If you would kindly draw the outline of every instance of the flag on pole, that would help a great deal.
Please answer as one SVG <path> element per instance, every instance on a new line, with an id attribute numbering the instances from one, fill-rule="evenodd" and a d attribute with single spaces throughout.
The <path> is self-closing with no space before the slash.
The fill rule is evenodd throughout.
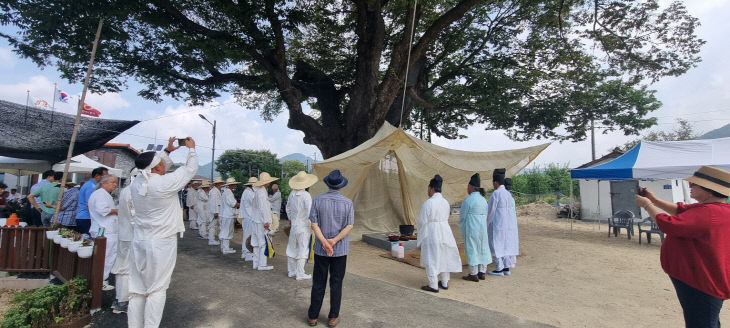
<path id="1" fill-rule="evenodd" d="M 82 109 L 82 114 L 84 115 L 96 117 L 99 117 L 101 113 L 96 109 L 89 105 L 85 103 L 84 102 Z"/>
<path id="2" fill-rule="evenodd" d="M 57 92 L 56 99 L 61 102 L 68 103 L 69 97 L 70 96 L 66 93 L 60 90 L 57 90 Z"/>
<path id="3" fill-rule="evenodd" d="M 48 107 L 48 102 L 41 98 L 35 97 L 34 98 L 34 104 L 35 106 L 40 108 L 45 109 Z"/>

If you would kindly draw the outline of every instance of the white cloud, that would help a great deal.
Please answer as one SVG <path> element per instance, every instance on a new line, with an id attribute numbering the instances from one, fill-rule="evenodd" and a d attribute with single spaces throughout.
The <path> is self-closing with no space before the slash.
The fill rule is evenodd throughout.
<path id="1" fill-rule="evenodd" d="M 91 106 L 97 109 L 103 113 L 106 111 L 112 111 L 121 108 L 129 107 L 131 105 L 124 99 L 123 99 L 121 94 L 117 93 L 111 93 L 97 94 L 88 92 L 86 96 L 85 102 Z M 80 98 L 81 94 L 75 95 Z"/>
<path id="2" fill-rule="evenodd" d="M 16 59 L 15 54 L 13 54 L 10 48 L 0 48 L 0 70 L 7 69 L 11 69 L 15 67 L 16 63 Z"/>

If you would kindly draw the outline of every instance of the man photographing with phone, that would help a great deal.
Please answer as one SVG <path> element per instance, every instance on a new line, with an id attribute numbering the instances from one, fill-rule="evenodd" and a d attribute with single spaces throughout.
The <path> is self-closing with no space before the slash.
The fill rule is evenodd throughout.
<path id="1" fill-rule="evenodd" d="M 130 274 L 129 289 L 130 299 L 128 307 L 128 327 L 159 327 L 166 299 L 166 290 L 169 286 L 172 273 L 176 263 L 177 251 L 177 234 L 182 235 L 185 230 L 183 221 L 181 220 L 182 210 L 178 203 L 177 194 L 194 176 L 198 168 L 198 160 L 193 139 L 189 137 L 185 139 L 184 145 L 189 148 L 186 164 L 170 173 L 166 173 L 172 164 L 168 155 L 182 146 L 174 146 L 176 138 L 172 136 L 163 152 L 144 152 L 135 159 L 135 167 L 141 171 L 130 186 L 135 215 L 134 235 L 130 251 Z"/>

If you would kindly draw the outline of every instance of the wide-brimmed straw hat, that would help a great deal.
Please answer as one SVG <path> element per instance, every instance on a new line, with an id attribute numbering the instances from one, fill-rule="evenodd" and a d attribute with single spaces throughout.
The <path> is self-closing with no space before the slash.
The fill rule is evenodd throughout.
<path id="1" fill-rule="evenodd" d="M 253 184 L 255 187 L 259 187 L 265 185 L 274 181 L 278 180 L 280 178 L 270 176 L 270 174 L 266 172 L 261 172 L 259 176 L 258 181 Z"/>
<path id="2" fill-rule="evenodd" d="M 340 189 L 341 188 L 345 187 L 348 183 L 348 179 L 341 175 L 341 174 L 340 170 L 333 170 L 323 180 L 326 185 L 332 188 Z"/>
<path id="3" fill-rule="evenodd" d="M 202 180 L 201 188 L 210 188 L 211 186 L 211 184 L 209 180 L 204 180 L 203 182 Z"/>
<path id="4" fill-rule="evenodd" d="M 213 185 L 217 184 L 222 183 L 224 184 L 225 182 L 222 178 L 218 177 L 216 177 L 212 182 Z"/>
<path id="5" fill-rule="evenodd" d="M 229 177 L 231 178 L 226 179 L 225 186 L 231 185 L 240 184 L 240 182 L 237 182 L 234 177 Z"/>
<path id="6" fill-rule="evenodd" d="M 300 171 L 289 180 L 289 185 L 292 189 L 301 190 L 305 189 L 313 185 L 317 182 L 319 178 L 313 174 L 309 174 L 304 171 Z"/>
<path id="7" fill-rule="evenodd" d="M 259 181 L 258 180 L 256 177 L 251 177 L 247 180 L 249 181 L 243 185 L 252 185 Z"/>
<path id="8" fill-rule="evenodd" d="M 709 166 L 703 166 L 691 176 L 684 179 L 687 181 L 717 192 L 726 196 L 730 196 L 730 172 L 717 168 Z"/>

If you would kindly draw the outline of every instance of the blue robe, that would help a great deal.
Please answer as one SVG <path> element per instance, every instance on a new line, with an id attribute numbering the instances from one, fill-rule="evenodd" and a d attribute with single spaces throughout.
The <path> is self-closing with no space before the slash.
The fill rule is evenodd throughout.
<path id="1" fill-rule="evenodd" d="M 479 192 L 475 191 L 470 194 L 462 203 L 460 213 L 460 219 L 458 223 L 465 245 L 465 251 L 467 262 L 471 267 L 479 264 L 486 265 L 492 262 L 491 252 L 489 247 L 489 243 L 487 229 L 487 201 Z"/>

